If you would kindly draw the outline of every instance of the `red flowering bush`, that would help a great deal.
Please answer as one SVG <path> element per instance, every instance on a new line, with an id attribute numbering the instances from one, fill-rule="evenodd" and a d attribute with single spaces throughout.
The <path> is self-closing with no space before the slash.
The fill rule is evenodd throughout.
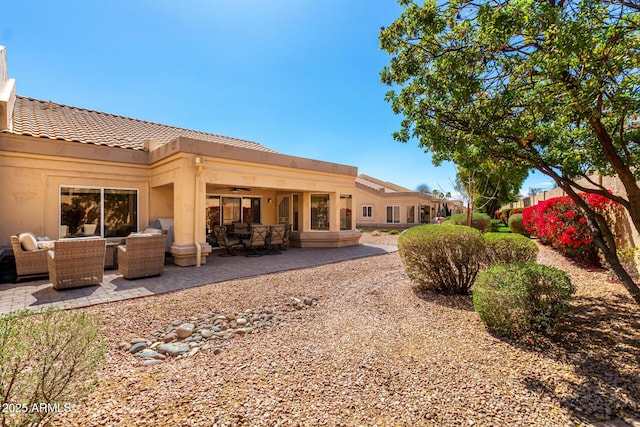
<path id="1" fill-rule="evenodd" d="M 530 233 L 537 236 L 545 244 L 550 244 L 567 255 L 578 257 L 583 261 L 589 263 L 598 263 L 597 251 L 593 241 L 593 235 L 587 224 L 587 220 L 575 204 L 572 199 L 567 196 L 554 198 L 543 201 L 532 207 L 526 208 L 523 213 L 523 221 L 525 229 Z M 582 193 L 581 197 L 598 212 L 602 213 L 617 206 L 616 203 L 605 197 L 596 194 Z"/>

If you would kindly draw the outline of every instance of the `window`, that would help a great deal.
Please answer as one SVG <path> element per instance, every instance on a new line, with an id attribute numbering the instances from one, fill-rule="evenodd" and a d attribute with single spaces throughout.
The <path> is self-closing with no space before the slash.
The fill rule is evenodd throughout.
<path id="1" fill-rule="evenodd" d="M 290 196 L 282 196 L 278 204 L 278 224 L 290 224 Z"/>
<path id="2" fill-rule="evenodd" d="M 213 225 L 229 225 L 235 222 L 260 223 L 261 213 L 261 199 L 257 197 L 227 197 L 215 195 L 207 195 L 207 203 L 206 207 L 207 223 L 209 229 L 213 229 Z"/>
<path id="3" fill-rule="evenodd" d="M 292 198 L 293 212 L 293 223 L 292 230 L 297 231 L 299 231 L 299 195 L 297 194 L 293 194 Z"/>
<path id="4" fill-rule="evenodd" d="M 407 209 L 407 223 L 415 223 L 415 206 L 409 206 Z"/>
<path id="5" fill-rule="evenodd" d="M 138 202 L 138 191 L 133 189 L 88 188 L 74 187 L 61 187 L 60 194 L 60 216 L 61 220 L 60 229 L 60 237 L 78 237 L 90 235 L 98 235 L 106 237 L 124 237 L 138 230 L 137 206 Z"/>
<path id="6" fill-rule="evenodd" d="M 362 217 L 365 218 L 372 218 L 372 206 L 363 206 L 362 213 Z"/>
<path id="7" fill-rule="evenodd" d="M 241 222 L 242 219 L 241 214 L 241 209 L 242 199 L 233 197 L 222 197 L 222 217 L 223 225 L 229 225 L 235 222 Z"/>
<path id="8" fill-rule="evenodd" d="M 387 206 L 386 210 L 387 212 L 387 223 L 400 223 L 400 206 Z"/>
<path id="9" fill-rule="evenodd" d="M 352 195 L 340 195 L 340 230 L 352 230 Z"/>
<path id="10" fill-rule="evenodd" d="M 242 221 L 246 223 L 253 223 L 257 224 L 261 223 L 261 203 L 260 205 L 261 199 L 253 197 L 249 198 L 246 197 L 242 199 Z"/>
<path id="11" fill-rule="evenodd" d="M 329 194 L 313 194 L 311 197 L 311 230 L 329 230 Z"/>

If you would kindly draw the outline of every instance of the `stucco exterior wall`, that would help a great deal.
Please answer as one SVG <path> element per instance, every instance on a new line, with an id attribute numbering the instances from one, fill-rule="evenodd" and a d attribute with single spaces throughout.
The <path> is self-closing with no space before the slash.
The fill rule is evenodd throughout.
<path id="1" fill-rule="evenodd" d="M 261 222 L 268 225 L 277 223 L 277 196 L 297 194 L 300 200 L 300 227 L 291 242 L 301 246 L 345 246 L 359 243 L 359 234 L 353 230 L 340 230 L 340 195 L 352 195 L 355 204 L 355 184 L 356 168 L 271 153 L 259 153 L 252 150 L 181 138 L 150 152 L 145 152 L 0 133 L 0 178 L 4 191 L 0 193 L 0 202 L 4 207 L 0 224 L 0 242 L 8 243 L 10 235 L 26 231 L 55 239 L 60 237 L 60 186 L 124 188 L 138 190 L 138 229 L 143 229 L 156 218 L 174 218 L 172 253 L 178 265 L 194 265 L 200 252 L 200 262 L 204 262 L 211 249 L 207 243 L 205 210 L 207 194 L 229 195 L 228 187 L 250 187 L 249 196 L 261 198 Z M 312 194 L 328 194 L 330 198 L 330 227 L 329 231 L 311 230 L 310 199 Z"/>
<path id="2" fill-rule="evenodd" d="M 424 196 L 421 196 L 416 193 L 386 193 L 363 188 L 359 185 L 356 185 L 356 204 L 354 204 L 356 223 L 357 228 L 368 229 L 384 228 L 391 229 L 405 229 L 420 224 L 421 222 L 420 206 L 428 206 L 429 220 L 433 217 L 436 204 Z M 399 223 L 391 223 L 387 222 L 387 206 L 399 206 L 400 212 Z M 414 221 L 410 223 L 407 220 L 407 212 L 412 205 L 414 208 Z M 371 206 L 371 217 L 367 217 L 363 216 L 363 208 Z"/>
<path id="3" fill-rule="evenodd" d="M 68 158 L 14 153 L 8 153 L 0 150 L 0 181 L 4 190 L 0 193 L 1 216 L 0 225 L 0 241 L 7 244 L 10 235 L 29 230 L 39 236 L 47 236 L 53 239 L 59 238 L 60 210 L 60 188 L 64 186 L 87 187 L 106 187 L 134 189 L 138 190 L 138 226 L 143 227 L 149 223 L 149 190 L 146 166 L 126 165 L 115 165 L 109 162 L 92 160 L 74 160 L 72 166 Z"/>

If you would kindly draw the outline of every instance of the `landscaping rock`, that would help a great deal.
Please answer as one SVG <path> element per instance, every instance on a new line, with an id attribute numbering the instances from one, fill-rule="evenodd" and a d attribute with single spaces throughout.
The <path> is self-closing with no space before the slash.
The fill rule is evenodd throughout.
<path id="1" fill-rule="evenodd" d="M 166 343 L 175 341 L 179 338 L 177 333 L 173 332 L 169 332 L 163 337 L 163 341 Z"/>
<path id="2" fill-rule="evenodd" d="M 146 348 L 135 355 L 141 358 L 156 359 L 163 360 L 167 357 L 165 355 L 161 354 L 154 350 Z"/>
<path id="3" fill-rule="evenodd" d="M 132 347 L 129 348 L 129 352 L 133 354 L 134 354 L 148 347 L 146 341 L 146 340 L 143 342 L 137 342 L 130 346 Z"/>
<path id="4" fill-rule="evenodd" d="M 193 333 L 195 326 L 193 323 L 182 323 L 178 329 L 176 329 L 176 333 L 178 337 L 179 338 L 183 339 L 188 337 Z"/>
<path id="5" fill-rule="evenodd" d="M 189 352 L 190 348 L 188 344 L 184 343 L 166 343 L 158 346 L 157 348 L 159 353 L 166 354 L 171 356 L 175 356 Z"/>
<path id="6" fill-rule="evenodd" d="M 144 366 L 151 366 L 150 361 L 158 362 L 168 357 L 193 356 L 201 350 L 205 351 L 213 349 L 215 355 L 220 354 L 222 349 L 212 344 L 205 344 L 211 340 L 230 340 L 237 336 L 244 336 L 253 333 L 257 329 L 277 323 L 279 319 L 275 316 L 276 310 L 272 307 L 265 307 L 260 310 L 245 310 L 244 312 L 224 313 L 211 312 L 191 317 L 187 319 L 175 319 L 164 330 L 160 329 L 151 332 L 152 339 L 136 338 L 120 344 L 119 348 L 129 351 L 145 361 Z M 291 306 L 297 310 L 305 309 L 315 305 L 318 301 L 312 297 L 291 298 Z M 221 346 L 225 346 L 224 341 Z"/>

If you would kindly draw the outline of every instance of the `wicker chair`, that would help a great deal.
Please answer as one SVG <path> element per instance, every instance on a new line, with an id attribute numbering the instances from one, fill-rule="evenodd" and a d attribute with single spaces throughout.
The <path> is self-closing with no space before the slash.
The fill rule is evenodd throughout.
<path id="1" fill-rule="evenodd" d="M 18 237 L 19 236 L 10 236 L 11 245 L 14 253 L 17 275 L 16 282 L 17 282 L 23 279 L 48 276 L 47 249 L 40 249 L 28 251 L 23 250 Z"/>
<path id="2" fill-rule="evenodd" d="M 67 239 L 54 242 L 54 250 L 48 252 L 48 263 L 49 277 L 55 290 L 64 289 L 92 285 L 100 285 L 103 280 L 103 275 L 106 245 L 106 239 L 100 238 L 80 238 L 78 239 Z"/>
<path id="3" fill-rule="evenodd" d="M 158 235 L 131 235 L 126 238 L 125 245 L 118 246 L 118 272 L 126 279 L 140 278 L 160 275 L 164 272 L 166 235 L 156 234 Z"/>
<path id="4" fill-rule="evenodd" d="M 251 236 L 249 240 L 245 242 L 245 246 L 247 250 L 246 256 L 261 256 L 256 249 L 260 248 L 265 247 L 267 243 L 267 235 L 268 227 L 261 225 L 256 225 L 251 227 Z"/>

